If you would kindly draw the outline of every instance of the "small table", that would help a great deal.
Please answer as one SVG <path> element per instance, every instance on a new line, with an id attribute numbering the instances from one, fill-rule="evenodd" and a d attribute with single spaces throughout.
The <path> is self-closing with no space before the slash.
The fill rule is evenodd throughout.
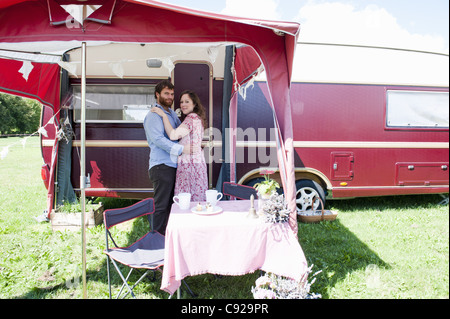
<path id="1" fill-rule="evenodd" d="M 307 270 L 307 263 L 297 238 L 291 229 L 288 223 L 267 223 L 261 218 L 256 219 L 247 217 L 250 206 L 250 200 L 232 200 L 218 202 L 217 206 L 224 208 L 222 212 L 212 215 L 197 215 L 190 210 L 181 210 L 177 205 L 173 204 L 166 231 L 165 246 L 165 260 L 161 288 L 172 295 L 180 286 L 181 282 L 185 277 L 209 273 L 221 275 L 242 275 L 253 272 L 259 269 L 297 280 L 301 279 Z M 191 203 L 192 209 L 198 203 Z"/>

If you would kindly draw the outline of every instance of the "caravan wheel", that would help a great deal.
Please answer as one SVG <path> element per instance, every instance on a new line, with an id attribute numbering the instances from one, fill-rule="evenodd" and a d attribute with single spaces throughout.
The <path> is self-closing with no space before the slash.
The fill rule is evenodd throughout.
<path id="1" fill-rule="evenodd" d="M 325 206 L 325 194 L 323 189 L 317 182 L 310 180 L 298 180 L 296 183 L 296 190 L 297 188 L 296 196 L 297 212 L 303 212 L 307 210 L 316 210 L 322 208 L 319 200 L 318 199 L 320 196 Z M 312 206 L 314 202 L 314 208 Z"/>

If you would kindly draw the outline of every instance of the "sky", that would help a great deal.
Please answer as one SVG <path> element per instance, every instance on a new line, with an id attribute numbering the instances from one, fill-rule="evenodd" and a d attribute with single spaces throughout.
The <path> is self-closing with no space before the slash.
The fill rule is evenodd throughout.
<path id="1" fill-rule="evenodd" d="M 445 53 L 449 54 L 449 0 L 443 0 L 281 0 L 164 0 L 163 2 L 205 11 L 261 19 L 299 22 L 301 26 L 299 41 L 308 42 L 350 44 L 391 47 Z"/>

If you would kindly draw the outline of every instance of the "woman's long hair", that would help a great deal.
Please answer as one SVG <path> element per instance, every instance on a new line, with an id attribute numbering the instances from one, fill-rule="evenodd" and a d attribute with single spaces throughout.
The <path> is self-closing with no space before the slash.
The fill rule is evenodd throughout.
<path id="1" fill-rule="evenodd" d="M 180 95 L 180 100 L 183 95 L 188 94 L 194 105 L 194 109 L 193 112 L 195 113 L 201 118 L 203 126 L 203 130 L 208 128 L 208 122 L 207 122 L 205 109 L 200 100 L 200 99 L 197 94 L 193 91 L 189 90 L 184 90 Z M 183 121 L 185 117 L 183 113 L 182 118 Z"/>

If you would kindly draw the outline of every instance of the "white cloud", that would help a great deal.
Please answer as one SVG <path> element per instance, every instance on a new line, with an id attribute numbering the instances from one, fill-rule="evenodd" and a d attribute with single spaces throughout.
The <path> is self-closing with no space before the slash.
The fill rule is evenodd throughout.
<path id="1" fill-rule="evenodd" d="M 399 24 L 394 16 L 385 9 L 373 4 L 369 5 L 362 9 L 358 9 L 353 5 L 336 1 L 318 3 L 314 0 L 309 0 L 300 10 L 294 20 L 301 24 L 300 41 L 368 45 L 421 50 L 425 51 L 448 52 L 445 39 L 441 36 L 436 36 L 425 34 L 411 33 Z M 287 11 L 291 7 L 286 3 L 279 0 L 226 0 L 225 7 L 220 13 L 224 14 L 271 20 L 282 20 L 283 14 L 282 10 Z"/>
<path id="2" fill-rule="evenodd" d="M 445 47 L 445 41 L 442 37 L 423 34 L 412 34 L 399 25 L 395 17 L 383 8 L 373 5 L 369 5 L 361 10 L 357 10 L 353 5 L 336 2 L 332 2 L 317 4 L 313 2 L 310 2 L 301 8 L 296 18 L 301 25 L 300 41 L 369 45 L 422 50 L 427 51 L 448 52 Z"/>
<path id="3" fill-rule="evenodd" d="M 226 0 L 226 4 L 225 8 L 221 12 L 222 14 L 238 16 L 250 18 L 255 18 L 269 20 L 281 20 L 281 14 L 278 8 L 279 0 Z"/>

